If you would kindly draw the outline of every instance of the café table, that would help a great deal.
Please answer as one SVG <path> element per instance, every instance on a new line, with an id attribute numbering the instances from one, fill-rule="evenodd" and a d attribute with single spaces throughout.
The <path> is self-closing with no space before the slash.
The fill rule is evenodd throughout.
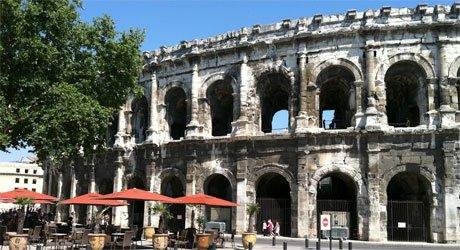
<path id="1" fill-rule="evenodd" d="M 116 242 L 118 238 L 122 237 L 126 234 L 124 233 L 113 233 L 111 234 L 114 240 L 114 242 Z"/>
<path id="2" fill-rule="evenodd" d="M 59 247 L 59 240 L 65 238 L 63 237 L 67 236 L 67 234 L 61 233 L 53 233 L 49 235 L 51 236 L 51 238 L 55 240 L 55 249 L 58 249 Z"/>

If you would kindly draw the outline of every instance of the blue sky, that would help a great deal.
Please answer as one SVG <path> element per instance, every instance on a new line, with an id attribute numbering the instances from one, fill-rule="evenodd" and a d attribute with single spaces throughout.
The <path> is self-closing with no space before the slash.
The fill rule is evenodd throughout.
<path id="1" fill-rule="evenodd" d="M 108 14 L 114 19 L 118 30 L 128 30 L 132 28 L 144 29 L 146 33 L 146 39 L 142 46 L 143 51 L 155 49 L 163 45 L 174 45 L 183 40 L 190 40 L 209 37 L 244 27 L 250 27 L 255 24 L 269 24 L 285 19 L 294 19 L 311 16 L 320 13 L 324 15 L 330 14 L 343 13 L 350 9 L 361 11 L 369 9 L 378 9 L 383 6 L 402 7 L 414 7 L 421 3 L 432 5 L 441 4 L 450 5 L 455 1 L 424 1 L 402 0 L 397 1 L 371 0 L 296 0 L 270 0 L 266 1 L 258 0 L 180 0 L 171 1 L 161 0 L 83 0 L 83 8 L 80 12 L 83 20 L 90 21 L 97 16 Z M 0 152 L 0 161 L 16 161 L 28 154 L 25 149 L 8 153 Z M 274 127 L 285 127 L 277 121 L 285 120 L 287 114 L 275 119 Z"/>

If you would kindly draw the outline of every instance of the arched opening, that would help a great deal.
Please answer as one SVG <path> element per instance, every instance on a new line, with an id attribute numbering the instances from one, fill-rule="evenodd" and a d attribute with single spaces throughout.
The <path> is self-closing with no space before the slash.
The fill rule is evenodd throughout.
<path id="1" fill-rule="evenodd" d="M 167 117 L 166 117 L 169 127 L 169 132 L 170 136 L 173 140 L 177 140 L 185 136 L 185 132 L 187 120 L 187 104 L 186 93 L 182 88 L 178 87 L 174 87 L 169 90 L 166 94 L 165 99 L 166 108 L 167 112 Z"/>
<path id="2" fill-rule="evenodd" d="M 129 217 L 129 224 L 136 225 L 137 225 L 139 229 L 143 227 L 144 215 L 144 208 L 145 202 L 143 201 L 129 201 L 128 213 Z M 132 188 L 136 188 L 144 190 L 146 190 L 145 185 L 143 180 L 140 176 L 134 175 L 130 181 L 128 183 L 128 189 Z M 143 230 L 138 230 L 139 233 Z"/>
<path id="3" fill-rule="evenodd" d="M 257 182 L 256 193 L 257 202 L 261 207 L 260 211 L 257 217 L 257 223 L 256 227 L 258 232 L 262 232 L 262 222 L 271 219 L 273 223 L 279 222 L 280 226 L 280 235 L 285 236 L 291 236 L 291 207 L 290 186 L 287 180 L 281 175 L 277 173 L 267 173 L 262 175 Z"/>
<path id="4" fill-rule="evenodd" d="M 111 118 L 110 123 L 107 129 L 106 139 L 106 143 L 107 147 L 111 147 L 114 145 L 115 141 L 115 135 L 117 134 L 118 130 L 118 114 L 114 114 L 112 117 L 112 120 Z"/>
<path id="5" fill-rule="evenodd" d="M 353 179 L 342 173 L 331 173 L 322 178 L 318 183 L 317 202 L 317 225 L 318 234 L 320 234 L 320 215 L 325 215 L 329 214 L 331 218 L 331 227 L 332 235 L 338 234 L 350 239 L 358 239 L 357 214 L 357 209 L 356 205 L 357 197 L 357 189 L 356 184 Z M 330 235 L 324 231 L 322 231 L 322 237 L 327 237 Z"/>
<path id="6" fill-rule="evenodd" d="M 388 201 L 387 208 L 387 226 L 388 240 L 399 241 L 430 241 L 430 228 L 431 198 L 430 185 L 429 181 L 418 173 L 412 172 L 403 172 L 394 176 L 390 181 L 387 187 L 387 197 Z"/>
<path id="7" fill-rule="evenodd" d="M 262 75 L 259 79 L 257 88 L 259 95 L 260 99 L 261 111 L 261 126 L 262 132 L 267 133 L 272 133 L 272 123 L 273 117 L 275 113 L 281 110 L 289 110 L 290 83 L 288 79 L 284 75 L 280 73 L 268 73 Z"/>
<path id="8" fill-rule="evenodd" d="M 289 127 L 289 114 L 288 110 L 280 110 L 275 113 L 272 120 L 272 131 L 281 133 L 283 132 L 287 132 Z"/>
<path id="9" fill-rule="evenodd" d="M 209 102 L 211 114 L 212 124 L 212 136 L 221 136 L 226 135 L 230 133 L 232 128 L 231 123 L 233 120 L 233 104 L 234 100 L 233 93 L 233 89 L 231 84 L 229 80 L 220 80 L 215 82 L 207 89 L 206 96 Z"/>
<path id="10" fill-rule="evenodd" d="M 317 85 L 320 89 L 319 98 L 319 105 L 320 127 L 327 129 L 344 129 L 351 126 L 352 119 L 355 114 L 355 89 L 352 87 L 355 80 L 353 73 L 348 69 L 342 66 L 330 66 L 321 71 L 317 78 Z"/>
<path id="11" fill-rule="evenodd" d="M 148 102 L 146 97 L 142 96 L 141 98 L 138 98 L 133 101 L 131 107 L 132 112 L 131 123 L 131 129 L 132 129 L 131 133 L 134 137 L 136 143 L 140 143 L 144 141 L 145 141 L 147 135 L 148 123 Z"/>
<path id="12" fill-rule="evenodd" d="M 169 204 L 169 210 L 172 216 L 172 219 L 167 220 L 166 224 L 166 228 L 173 232 L 177 232 L 185 228 L 185 205 L 181 204 Z M 168 176 L 162 181 L 161 186 L 161 194 L 175 198 L 185 196 L 183 184 L 177 176 Z"/>
<path id="13" fill-rule="evenodd" d="M 426 104 L 427 103 L 426 98 L 427 98 L 426 91 L 424 87 L 426 79 L 426 75 L 423 69 L 417 63 L 410 61 L 401 61 L 392 65 L 388 70 L 385 75 L 386 101 L 386 112 L 388 120 L 388 124 L 395 127 L 409 127 L 418 126 L 421 122 L 421 116 L 427 111 Z"/>
<path id="14" fill-rule="evenodd" d="M 218 174 L 213 174 L 207 178 L 204 184 L 204 188 L 205 194 L 213 196 L 225 200 L 232 201 L 232 188 L 230 183 L 228 179 L 224 175 Z M 209 221 L 214 221 L 225 222 L 226 226 L 226 231 L 231 233 L 232 229 L 232 208 L 226 207 L 206 207 L 206 216 Z"/>

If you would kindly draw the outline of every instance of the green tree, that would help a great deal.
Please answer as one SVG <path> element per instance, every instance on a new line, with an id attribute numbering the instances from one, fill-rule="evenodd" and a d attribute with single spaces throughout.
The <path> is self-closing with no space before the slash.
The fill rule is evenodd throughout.
<path id="1" fill-rule="evenodd" d="M 104 145 L 106 129 L 113 119 L 113 115 L 129 96 L 138 92 L 137 81 L 142 63 L 140 48 L 144 36 L 143 31 L 133 30 L 126 32 L 117 32 L 113 20 L 107 16 L 96 18 L 90 23 L 86 23 L 81 20 L 78 11 L 83 7 L 79 0 L 0 0 L 0 150 L 29 146 L 33 147 L 40 160 L 50 159 L 59 160 L 72 158 L 79 155 L 81 149 L 85 155 L 93 153 Z"/>

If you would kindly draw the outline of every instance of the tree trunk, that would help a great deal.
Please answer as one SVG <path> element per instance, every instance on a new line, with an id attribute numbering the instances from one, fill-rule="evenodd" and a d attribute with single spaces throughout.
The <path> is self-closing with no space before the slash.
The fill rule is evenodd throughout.
<path id="1" fill-rule="evenodd" d="M 159 233 L 162 234 L 164 233 L 164 220 L 163 215 L 160 215 L 158 227 Z"/>
<path id="2" fill-rule="evenodd" d="M 21 234 L 23 233 L 23 229 L 25 217 L 25 206 L 22 206 L 20 210 L 19 209 L 18 223 L 17 230 L 17 234 Z"/>

